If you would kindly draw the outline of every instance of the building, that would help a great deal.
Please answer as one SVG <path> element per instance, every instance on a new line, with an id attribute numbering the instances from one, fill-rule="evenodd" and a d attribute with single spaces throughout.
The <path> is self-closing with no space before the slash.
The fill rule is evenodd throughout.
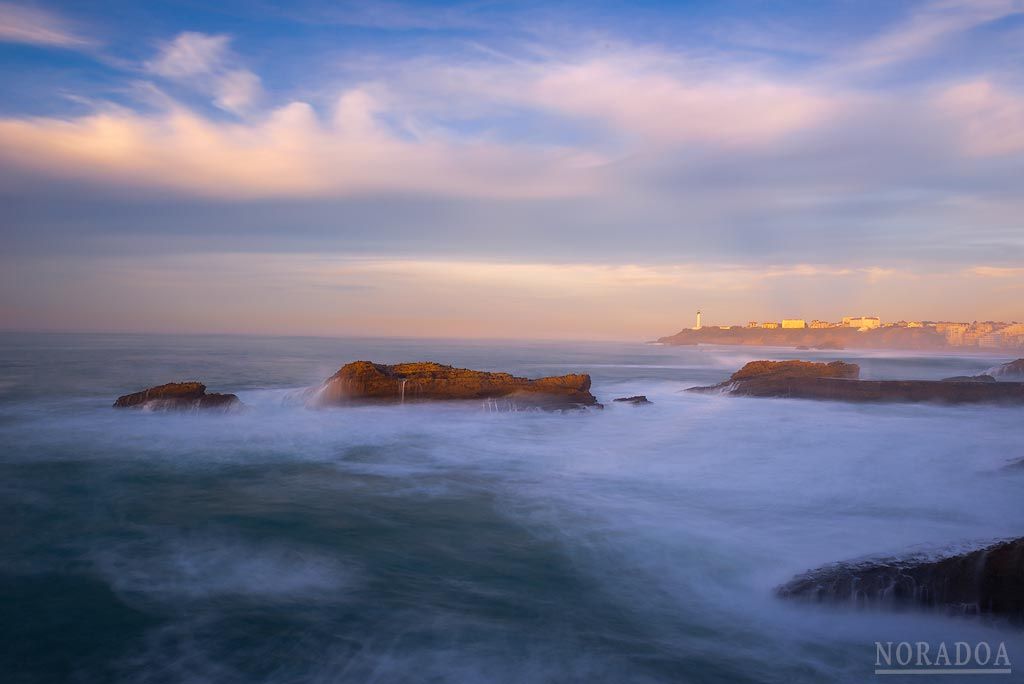
<path id="1" fill-rule="evenodd" d="M 778 329 L 781 325 L 777 322 L 765 322 L 761 324 L 761 328 L 766 329 Z"/>
<path id="2" fill-rule="evenodd" d="M 781 327 L 785 329 L 803 329 L 807 327 L 806 323 L 804 319 L 783 319 Z"/>
<path id="3" fill-rule="evenodd" d="M 934 325 L 937 332 L 944 335 L 947 344 L 953 346 L 963 346 L 965 343 L 965 334 L 970 326 L 966 323 L 948 322 L 939 322 Z"/>
<path id="4" fill-rule="evenodd" d="M 999 348 L 1003 346 L 1003 336 L 1001 331 L 995 331 L 982 334 L 977 339 L 977 346 L 985 348 Z"/>
<path id="5" fill-rule="evenodd" d="M 816 319 L 811 321 L 809 327 L 813 329 L 820 329 L 829 328 L 833 327 L 833 324 L 827 321 L 826 321 Z"/>
<path id="6" fill-rule="evenodd" d="M 876 317 L 858 316 L 860 317 L 843 317 L 842 322 L 844 327 L 852 327 L 860 329 L 872 329 L 880 327 L 881 323 L 880 319 Z"/>
<path id="7" fill-rule="evenodd" d="M 696 313 L 696 324 L 694 330 L 702 330 L 702 313 L 699 309 Z"/>
<path id="8" fill-rule="evenodd" d="M 1003 328 L 999 331 L 1002 336 L 1002 342 L 1004 347 L 1020 347 L 1024 346 L 1024 324 L 1018 323 L 1013 323 Z"/>
<path id="9" fill-rule="evenodd" d="M 759 327 L 759 325 L 757 321 L 750 321 L 746 324 L 748 328 L 755 328 Z"/>

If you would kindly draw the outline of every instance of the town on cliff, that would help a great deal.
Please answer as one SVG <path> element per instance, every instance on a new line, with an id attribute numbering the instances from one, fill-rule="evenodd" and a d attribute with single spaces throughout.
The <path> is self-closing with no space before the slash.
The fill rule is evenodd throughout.
<path id="1" fill-rule="evenodd" d="M 919 350 L 968 349 L 997 351 L 1024 349 L 1024 322 L 988 322 L 910 321 L 883 322 L 878 316 L 848 316 L 837 322 L 821 320 L 785 319 L 778 321 L 751 321 L 743 325 L 702 325 L 702 312 L 697 312 L 696 325 L 669 336 L 659 338 L 656 342 L 669 345 L 688 345 L 705 344 L 795 347 L 801 349 L 833 350 L 862 348 Z"/>

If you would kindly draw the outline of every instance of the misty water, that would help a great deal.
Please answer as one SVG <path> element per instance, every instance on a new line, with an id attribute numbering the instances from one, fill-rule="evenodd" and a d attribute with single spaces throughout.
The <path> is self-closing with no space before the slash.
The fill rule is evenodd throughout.
<path id="1" fill-rule="evenodd" d="M 841 359 L 862 364 L 862 378 L 933 378 L 978 373 L 1006 358 L 975 356 L 666 347 L 641 344 L 481 342 L 198 336 L 16 335 L 0 335 L 0 671 L 4 682 L 861 682 L 873 680 L 876 641 L 1004 641 L 1015 666 L 1024 667 L 1023 634 L 999 622 L 920 611 L 859 610 L 780 601 L 772 589 L 808 568 L 855 557 L 955 550 L 1024 535 L 1024 467 L 1007 466 L 1024 458 L 1022 408 L 921 405 L 873 405 L 721 397 L 680 392 L 688 386 L 717 383 L 748 360 L 759 358 Z M 296 389 L 316 384 L 350 360 L 389 362 L 428 360 L 533 377 L 587 371 L 605 411 L 492 413 L 474 404 L 414 404 L 310 410 L 286 400 Z M 154 384 L 199 378 L 213 391 L 236 392 L 249 410 L 225 416 L 114 411 L 113 398 Z M 647 394 L 650 406 L 613 404 L 612 397 Z"/>

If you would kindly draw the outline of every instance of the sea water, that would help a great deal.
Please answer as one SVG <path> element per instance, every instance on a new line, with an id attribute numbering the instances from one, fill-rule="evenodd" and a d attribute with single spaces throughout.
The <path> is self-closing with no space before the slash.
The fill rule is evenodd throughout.
<path id="1" fill-rule="evenodd" d="M 862 364 L 862 378 L 932 378 L 976 374 L 1005 359 L 992 357 L 623 344 L 190 336 L 4 334 L 0 339 L 0 667 L 3 682 L 860 682 L 873 681 L 877 641 L 1004 641 L 1014 665 L 1024 671 L 1022 633 L 996 621 L 913 610 L 893 612 L 782 601 L 772 590 L 806 569 L 863 556 L 953 552 L 1024 534 L 1024 408 L 985 406 L 879 405 L 712 396 L 681 391 L 721 381 L 747 361 L 759 358 L 841 359 Z M 426 360 L 533 377 L 588 371 L 604 411 L 494 413 L 477 404 L 400 404 L 311 411 L 289 398 L 358 358 L 385 363 Z M 232 414 L 182 414 L 113 410 L 114 397 L 156 384 L 193 378 L 240 397 L 248 409 Z M 646 394 L 652 405 L 615 404 L 611 398 Z"/>

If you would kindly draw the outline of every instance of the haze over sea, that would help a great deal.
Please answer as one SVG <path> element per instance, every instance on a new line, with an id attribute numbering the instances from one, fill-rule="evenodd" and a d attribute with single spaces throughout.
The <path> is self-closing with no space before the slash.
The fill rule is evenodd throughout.
<path id="1" fill-rule="evenodd" d="M 0 606 L 0 668 L 6 682 L 607 682 L 865 682 L 874 670 L 874 641 L 1005 641 L 1013 662 L 1024 657 L 1022 633 L 988 621 L 933 613 L 864 611 L 781 602 L 771 590 L 807 568 L 866 555 L 940 551 L 1022 534 L 1024 468 L 1006 466 L 1023 457 L 1020 408 L 919 405 L 871 405 L 693 395 L 682 388 L 718 382 L 750 359 L 796 357 L 781 349 L 664 347 L 640 344 L 202 336 L 6 334 L 0 336 Z M 286 401 L 290 392 L 322 381 L 344 363 L 358 358 L 384 362 L 428 360 L 533 377 L 587 371 L 605 411 L 489 413 L 474 405 L 424 404 L 313 410 Z M 213 391 L 236 392 L 249 409 L 228 416 L 114 411 L 115 396 L 166 381 L 200 379 Z M 798 352 L 802 358 L 857 361 L 865 378 L 933 378 L 978 373 L 1000 361 L 991 357 L 850 352 Z M 613 397 L 644 393 L 655 403 L 641 407 L 610 403 Z"/>

